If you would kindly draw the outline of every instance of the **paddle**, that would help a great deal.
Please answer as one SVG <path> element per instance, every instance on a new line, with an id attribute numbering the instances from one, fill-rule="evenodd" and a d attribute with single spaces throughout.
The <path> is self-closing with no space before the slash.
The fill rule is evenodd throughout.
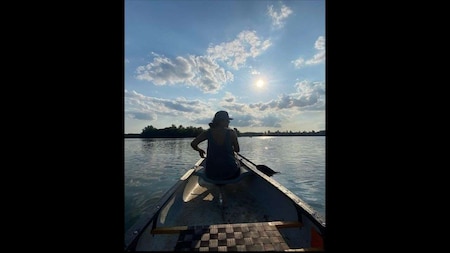
<path id="1" fill-rule="evenodd" d="M 280 172 L 277 172 L 268 167 L 269 166 L 263 165 L 257 165 L 242 155 L 238 153 L 237 154 L 237 155 L 254 165 L 258 170 L 262 172 L 266 175 L 270 177 L 271 176 Z"/>

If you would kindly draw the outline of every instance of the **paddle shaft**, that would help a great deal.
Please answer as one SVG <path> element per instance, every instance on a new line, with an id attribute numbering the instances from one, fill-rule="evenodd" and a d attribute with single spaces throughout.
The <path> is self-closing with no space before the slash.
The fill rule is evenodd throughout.
<path id="1" fill-rule="evenodd" d="M 269 176 L 273 176 L 271 175 L 278 173 L 267 166 L 265 165 L 257 165 L 242 155 L 238 153 L 235 153 L 239 156 L 247 161 L 253 165 L 260 171 Z"/>
<path id="2" fill-rule="evenodd" d="M 257 166 L 257 165 L 245 157 L 239 153 L 236 153 L 237 155 L 244 159 L 252 164 L 252 165 Z"/>

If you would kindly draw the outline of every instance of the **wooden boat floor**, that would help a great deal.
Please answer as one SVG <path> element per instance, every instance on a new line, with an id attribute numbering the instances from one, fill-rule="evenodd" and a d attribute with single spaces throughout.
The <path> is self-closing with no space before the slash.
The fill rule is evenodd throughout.
<path id="1" fill-rule="evenodd" d="M 174 251 L 282 251 L 289 250 L 289 246 L 284 240 L 277 227 L 278 222 L 259 222 L 255 223 L 220 224 L 213 225 L 197 226 L 186 227 L 179 232 L 178 239 Z"/>

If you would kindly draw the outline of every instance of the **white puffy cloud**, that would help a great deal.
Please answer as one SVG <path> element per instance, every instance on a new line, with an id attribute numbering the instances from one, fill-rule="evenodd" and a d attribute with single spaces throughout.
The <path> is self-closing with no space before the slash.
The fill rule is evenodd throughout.
<path id="1" fill-rule="evenodd" d="M 294 12 L 291 9 L 285 5 L 282 5 L 278 12 L 275 8 L 274 9 L 273 5 L 270 5 L 269 7 L 268 5 L 267 13 L 272 20 L 272 24 L 274 28 L 278 29 L 283 27 L 285 23 L 285 19 L 291 14 Z"/>
<path id="2" fill-rule="evenodd" d="M 314 47 L 317 51 L 317 52 L 312 58 L 305 60 L 304 58 L 300 57 L 297 59 L 292 61 L 296 68 L 300 68 L 306 66 L 315 65 L 321 63 L 325 61 L 325 37 L 323 36 L 319 36 L 315 43 Z"/>
<path id="3" fill-rule="evenodd" d="M 243 31 L 238 34 L 236 39 L 232 41 L 210 46 L 207 50 L 208 55 L 214 60 L 219 60 L 224 62 L 231 67 L 237 70 L 242 66 L 244 66 L 246 62 L 249 57 L 255 58 L 269 48 L 272 44 L 269 39 L 263 40 L 257 36 L 255 31 Z"/>
<path id="4" fill-rule="evenodd" d="M 206 93 L 215 93 L 222 88 L 225 83 L 233 81 L 234 77 L 232 73 L 221 67 L 208 56 L 196 56 L 190 55 L 186 57 L 179 56 L 174 59 L 172 59 L 155 54 L 155 57 L 152 62 L 146 65 L 140 66 L 136 69 L 136 78 L 140 80 L 144 80 L 152 82 L 156 85 L 171 85 L 180 83 L 190 86 L 196 87 Z"/>

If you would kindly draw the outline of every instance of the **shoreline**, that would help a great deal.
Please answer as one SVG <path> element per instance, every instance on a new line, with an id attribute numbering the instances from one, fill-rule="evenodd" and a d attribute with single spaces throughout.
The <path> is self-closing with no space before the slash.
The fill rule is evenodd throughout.
<path id="1" fill-rule="evenodd" d="M 239 137 L 279 137 L 279 136 L 283 137 L 304 136 L 326 136 L 326 134 L 324 133 L 311 133 L 297 134 L 299 133 L 293 134 L 266 134 L 260 133 L 262 134 L 254 133 L 243 133 L 238 136 Z M 124 138 L 194 138 L 197 136 L 161 136 L 147 137 L 143 137 L 139 134 L 124 134 Z"/>

